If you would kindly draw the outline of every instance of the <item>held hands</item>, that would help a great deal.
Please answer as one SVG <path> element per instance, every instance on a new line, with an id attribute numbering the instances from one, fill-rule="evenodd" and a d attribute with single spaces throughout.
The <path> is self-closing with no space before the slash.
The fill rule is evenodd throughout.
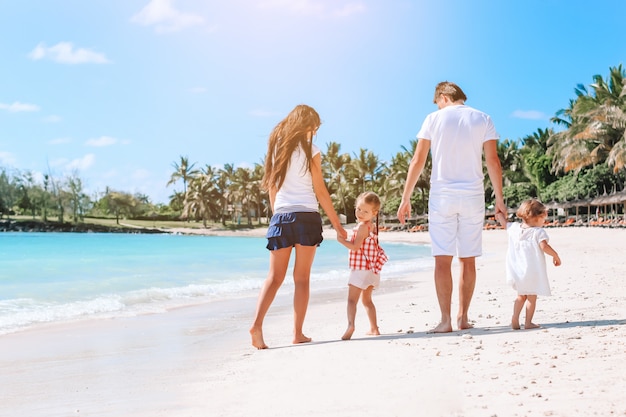
<path id="1" fill-rule="evenodd" d="M 343 226 L 339 225 L 340 226 L 335 228 L 337 237 L 337 240 L 341 241 L 340 239 L 346 240 L 348 234 L 347 233 Z"/>
<path id="2" fill-rule="evenodd" d="M 499 212 L 498 212 L 494 214 L 496 219 L 500 224 L 500 225 L 506 229 L 507 221 L 506 217 L 503 213 Z"/>
<path id="3" fill-rule="evenodd" d="M 506 206 L 503 201 L 496 201 L 495 210 L 495 216 L 496 220 L 500 223 L 502 227 L 506 228 L 507 220 L 507 214 L 508 210 Z"/>

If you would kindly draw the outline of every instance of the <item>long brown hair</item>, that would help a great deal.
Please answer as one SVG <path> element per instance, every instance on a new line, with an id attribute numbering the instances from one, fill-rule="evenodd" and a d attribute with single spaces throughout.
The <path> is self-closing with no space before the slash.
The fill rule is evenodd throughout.
<path id="1" fill-rule="evenodd" d="M 277 124 L 270 134 L 268 142 L 268 150 L 265 159 L 265 171 L 262 183 L 262 188 L 268 190 L 273 187 L 280 188 L 284 181 L 287 169 L 294 151 L 299 146 L 304 150 L 307 161 L 307 170 L 310 171 L 310 165 L 312 157 L 312 141 L 307 137 L 307 133 L 311 131 L 315 132 L 319 127 L 321 123 L 319 115 L 312 107 L 302 104 L 295 107 L 284 119 Z"/>

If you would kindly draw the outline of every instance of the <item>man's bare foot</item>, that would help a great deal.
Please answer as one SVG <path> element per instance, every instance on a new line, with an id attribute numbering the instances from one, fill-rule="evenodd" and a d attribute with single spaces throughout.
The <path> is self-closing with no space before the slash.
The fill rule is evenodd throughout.
<path id="1" fill-rule="evenodd" d="M 427 333 L 445 333 L 452 332 L 452 327 L 450 323 L 443 323 L 443 322 L 431 330 L 427 331 Z"/>
<path id="2" fill-rule="evenodd" d="M 380 335 L 380 333 L 378 327 L 376 327 L 372 329 L 365 334 L 368 335 L 372 336 L 376 336 Z"/>
<path id="3" fill-rule="evenodd" d="M 541 326 L 533 323 L 527 323 L 526 325 L 525 323 L 524 329 L 534 329 L 541 328 Z"/>
<path id="4" fill-rule="evenodd" d="M 299 335 L 295 337 L 294 338 L 292 343 L 295 344 L 306 343 L 311 342 L 312 339 L 302 334 Z"/>
<path id="5" fill-rule="evenodd" d="M 263 337 L 262 330 L 253 326 L 249 331 L 251 335 L 252 339 L 252 345 L 258 349 L 267 349 L 268 347 L 265 343 Z"/>
<path id="6" fill-rule="evenodd" d="M 469 329 L 474 328 L 474 325 L 470 323 L 468 318 L 466 317 L 458 317 L 457 320 L 458 329 L 461 330 Z"/>
<path id="7" fill-rule="evenodd" d="M 354 325 L 348 325 L 348 326 L 344 334 L 341 339 L 344 340 L 350 340 L 352 336 L 355 329 Z"/>

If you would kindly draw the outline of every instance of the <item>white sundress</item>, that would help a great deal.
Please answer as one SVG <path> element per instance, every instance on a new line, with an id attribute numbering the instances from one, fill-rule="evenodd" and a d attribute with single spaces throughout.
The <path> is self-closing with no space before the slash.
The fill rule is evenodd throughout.
<path id="1" fill-rule="evenodd" d="M 506 282 L 510 285 L 517 291 L 518 295 L 532 295 L 547 296 L 551 295 L 551 291 L 547 274 L 545 255 L 539 244 L 542 241 L 549 241 L 548 235 L 544 229 L 540 227 L 523 227 L 519 222 L 507 223 L 508 249 L 506 261 Z"/>

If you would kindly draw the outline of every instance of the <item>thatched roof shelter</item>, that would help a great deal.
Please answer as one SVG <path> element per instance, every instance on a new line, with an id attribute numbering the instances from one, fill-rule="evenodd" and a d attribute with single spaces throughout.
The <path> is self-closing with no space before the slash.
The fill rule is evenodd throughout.
<path id="1" fill-rule="evenodd" d="M 591 200 L 591 205 L 598 206 L 608 205 L 613 204 L 618 204 L 626 202 L 626 190 L 622 190 L 622 191 L 609 194 L 604 194 L 595 198 Z"/>

